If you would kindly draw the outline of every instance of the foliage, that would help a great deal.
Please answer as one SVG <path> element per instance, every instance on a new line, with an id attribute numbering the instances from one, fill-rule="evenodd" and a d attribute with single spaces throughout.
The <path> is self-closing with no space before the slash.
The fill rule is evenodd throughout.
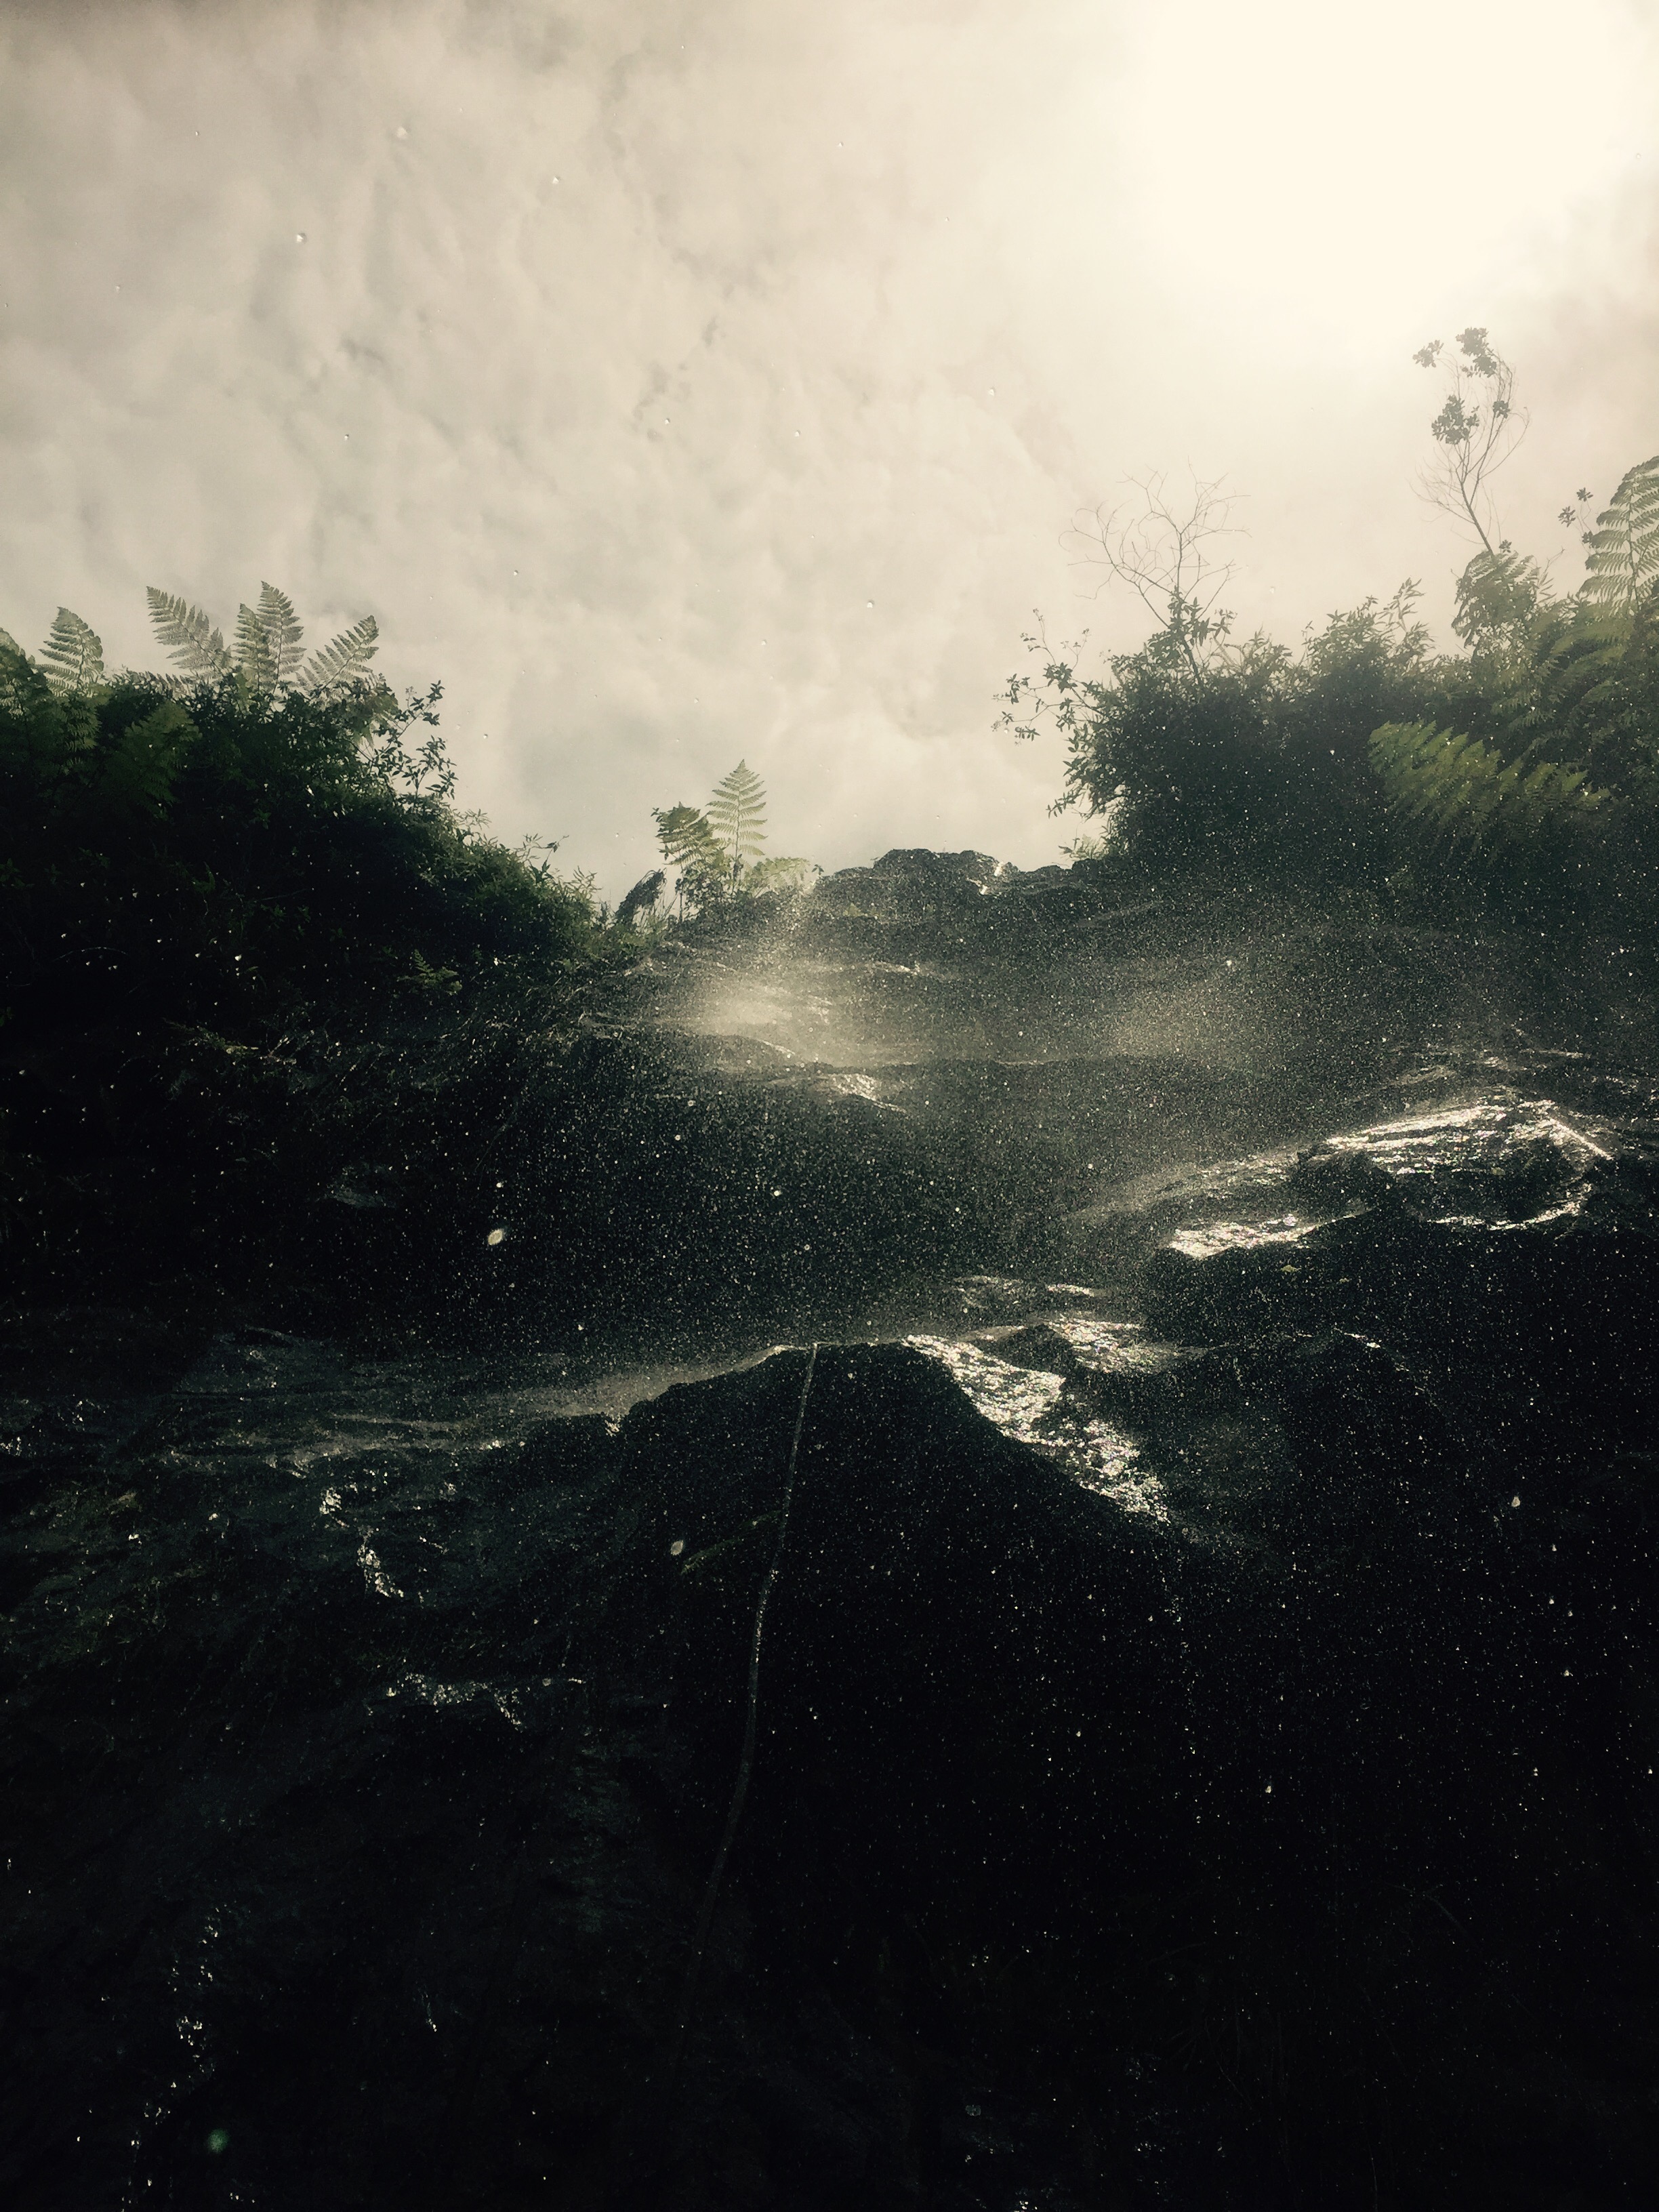
<path id="1" fill-rule="evenodd" d="M 808 888 L 815 876 L 820 872 L 811 862 L 799 856 L 773 855 L 757 861 L 745 873 L 744 887 L 750 896 L 757 897 L 774 894 L 795 896 Z"/>
<path id="2" fill-rule="evenodd" d="M 1659 454 L 1632 468 L 1620 481 L 1610 507 L 1599 516 L 1595 530 L 1586 534 L 1588 574 L 1581 592 L 1585 600 L 1598 610 L 1633 617 L 1659 583 Z"/>
<path id="3" fill-rule="evenodd" d="M 741 761 L 717 785 L 705 811 L 682 803 L 653 812 L 667 866 L 679 870 L 674 893 L 682 911 L 731 907 L 769 893 L 793 895 L 804 887 L 811 872 L 811 863 L 793 856 L 764 857 L 765 786 L 758 775 Z"/>
<path id="4" fill-rule="evenodd" d="M 653 810 L 658 836 L 668 866 L 679 871 L 675 887 L 676 898 L 683 909 L 688 899 L 694 906 L 719 893 L 722 882 L 721 854 L 716 836 L 704 812 L 682 802 L 665 809 Z"/>
<path id="5" fill-rule="evenodd" d="M 366 617 L 301 664 L 303 632 L 290 599 L 266 581 L 256 607 L 242 604 L 239 609 L 234 653 L 226 649 L 222 633 L 201 609 L 151 586 L 147 592 L 153 627 L 186 683 L 210 682 L 234 672 L 253 689 L 278 693 L 297 692 L 319 697 L 343 695 L 362 678 L 377 648 L 378 629 L 374 617 Z"/>
<path id="6" fill-rule="evenodd" d="M 167 600 L 156 624 L 198 672 L 191 679 L 128 672 L 106 678 L 98 639 L 80 618 L 62 609 L 38 663 L 0 632 L 0 852 L 7 923 L 1 1000 L 25 1025 L 90 1017 L 94 1006 L 136 1008 L 234 1027 L 304 998 L 364 1005 L 415 974 L 465 973 L 504 958 L 562 959 L 580 944 L 591 918 L 584 893 L 496 845 L 449 805 L 455 779 L 438 730 L 439 686 L 399 702 L 386 687 L 340 672 L 362 665 L 362 623 L 304 664 L 291 604 L 267 586 L 256 609 L 242 608 L 235 656 L 226 653 L 201 611 Z"/>
<path id="7" fill-rule="evenodd" d="M 1486 554 L 1497 552 L 1492 536 L 1498 527 L 1486 484 L 1513 453 L 1525 433 L 1528 418 L 1514 401 L 1515 370 L 1492 346 L 1486 328 L 1471 326 L 1457 335 L 1458 353 L 1447 357 L 1453 386 L 1430 428 L 1442 452 L 1419 478 L 1420 493 L 1431 503 L 1474 527 Z M 1441 366 L 1444 342 L 1434 339 L 1413 356 L 1419 366 L 1432 372 Z"/>
<path id="8" fill-rule="evenodd" d="M 745 866 L 761 855 L 764 849 L 765 787 L 759 775 L 742 760 L 717 784 L 705 813 L 719 847 L 723 871 L 735 889 Z"/>
<path id="9" fill-rule="evenodd" d="M 1479 739 L 1421 724 L 1389 724 L 1380 726 L 1370 737 L 1371 758 L 1388 803 L 1401 818 L 1424 824 L 1435 847 L 1480 848 L 1532 847 L 1583 809 L 1605 804 L 1610 794 L 1589 788 L 1587 771 L 1545 761 L 1506 763 L 1498 749 Z"/>
<path id="10" fill-rule="evenodd" d="M 659 869 L 649 872 L 635 884 L 618 904 L 615 918 L 617 927 L 623 929 L 633 929 L 641 926 L 641 917 L 653 918 L 666 880 L 665 871 Z"/>
<path id="11" fill-rule="evenodd" d="M 61 694 L 77 695 L 93 689 L 104 679 L 102 642 L 81 617 L 61 605 L 40 656 L 43 673 L 52 688 Z"/>
<path id="12" fill-rule="evenodd" d="M 1002 726 L 1030 739 L 1046 715 L 1067 742 L 1065 787 L 1056 811 L 1076 805 L 1102 826 L 1068 848 L 1076 858 L 1121 851 L 1150 868 L 1187 873 L 1215 867 L 1289 880 L 1407 881 L 1413 860 L 1452 891 L 1528 901 L 1652 899 L 1652 838 L 1659 813 L 1659 455 L 1628 471 L 1593 527 L 1583 531 L 1587 574 L 1576 593 L 1561 595 L 1544 564 L 1500 537 L 1489 487 L 1527 428 L 1515 398 L 1515 371 L 1479 326 L 1459 332 L 1453 355 L 1435 340 L 1413 356 L 1424 369 L 1450 368 L 1451 386 L 1431 427 L 1440 456 L 1423 481 L 1424 495 L 1473 528 L 1480 544 L 1459 579 L 1452 626 L 1462 651 L 1436 654 L 1415 612 L 1416 585 L 1331 617 L 1293 652 L 1260 633 L 1241 644 L 1218 599 L 1231 567 L 1210 560 L 1204 541 L 1230 526 L 1215 486 L 1196 482 L 1190 510 L 1172 508 L 1157 477 L 1140 483 L 1141 511 L 1099 516 L 1088 556 L 1137 592 L 1158 625 L 1138 651 L 1112 655 L 1100 677 L 1079 672 L 1083 640 L 1052 650 L 1041 629 L 1023 640 L 1042 672 L 1013 674 L 1003 692 Z"/>
<path id="13" fill-rule="evenodd" d="M 316 1069 L 370 1066 L 370 1040 L 440 1024 L 473 1041 L 504 1029 L 503 994 L 534 992 L 544 1034 L 604 958 L 589 883 L 556 875 L 544 842 L 509 852 L 452 804 L 456 777 L 439 728 L 440 686 L 399 698 L 362 672 L 374 642 L 373 623 L 359 623 L 307 661 L 290 603 L 267 585 L 256 607 L 241 609 L 234 653 L 199 608 L 151 594 L 175 672 L 106 674 L 96 635 L 64 609 L 38 661 L 0 633 L 0 1015 L 10 1048 L 0 1082 L 0 1235 L 15 1276 L 52 1269 L 65 1285 L 97 1264 L 195 1270 L 234 1245 L 265 1269 L 291 1215 L 314 1221 L 322 1191 L 382 1123 L 393 1146 L 417 1126 L 353 1079 L 337 1112 L 315 1109 Z M 448 1103 L 428 1100 L 429 1172 L 451 1181 L 472 1139 L 455 1114 L 482 1110 L 471 1075 L 435 1076 L 428 1050 L 411 1056 L 410 1102 L 441 1080 Z"/>
<path id="14" fill-rule="evenodd" d="M 1366 741 L 1380 722 L 1444 711 L 1447 702 L 1408 584 L 1384 605 L 1371 599 L 1308 632 L 1297 653 L 1259 635 L 1239 645 L 1220 639 L 1208 660 L 1194 667 L 1189 642 L 1165 626 L 1134 652 L 1111 656 L 1103 678 L 1080 675 L 1073 656 L 1084 641 L 1054 653 L 1039 633 L 1024 641 L 1042 662 L 1041 675 L 1015 674 L 1005 691 L 1002 724 L 1020 738 L 1032 738 L 1045 714 L 1067 739 L 1068 755 L 1061 805 L 1110 820 L 1109 842 L 1152 866 L 1188 872 L 1197 867 L 1248 862 L 1261 870 L 1324 873 L 1368 872 L 1382 860 L 1383 823 L 1376 805 Z"/>

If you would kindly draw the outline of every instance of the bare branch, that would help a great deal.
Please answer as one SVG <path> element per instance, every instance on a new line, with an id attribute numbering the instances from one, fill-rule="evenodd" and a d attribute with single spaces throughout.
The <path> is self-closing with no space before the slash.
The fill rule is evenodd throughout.
<path id="1" fill-rule="evenodd" d="M 1080 547 L 1076 564 L 1102 567 L 1108 572 L 1094 587 L 1097 591 L 1110 580 L 1129 586 L 1197 674 L 1206 661 L 1226 652 L 1224 643 L 1232 617 L 1216 602 L 1238 568 L 1237 562 L 1213 560 L 1204 548 L 1223 535 L 1242 534 L 1228 518 L 1241 495 L 1223 495 L 1221 481 L 1193 477 L 1191 499 L 1178 505 L 1166 494 L 1166 476 L 1153 473 L 1129 481 L 1139 499 L 1079 516 L 1064 540 Z"/>

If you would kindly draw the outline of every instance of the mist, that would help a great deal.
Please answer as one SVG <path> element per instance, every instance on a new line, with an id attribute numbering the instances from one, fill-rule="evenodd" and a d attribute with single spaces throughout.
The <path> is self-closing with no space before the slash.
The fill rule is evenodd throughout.
<path id="1" fill-rule="evenodd" d="M 1039 609 L 1050 635 L 1127 647 L 1145 634 L 1141 611 L 1067 556 L 1066 526 L 1147 470 L 1221 479 L 1242 497 L 1231 605 L 1280 636 L 1411 575 L 1442 635 L 1465 544 L 1413 491 L 1438 390 L 1409 358 L 1427 337 L 1485 323 L 1517 365 L 1532 431 L 1497 488 L 1504 529 L 1571 580 L 1579 550 L 1554 515 L 1580 483 L 1603 494 L 1653 442 L 1659 248 L 1650 147 L 1659 62 L 1650 10 L 1601 0 L 1573 13 L 1486 1 L 1340 12 L 1285 0 L 1257 8 L 854 3 L 817 15 L 742 3 L 550 9 L 514 4 L 74 6 L 57 0 L 0 22 L 9 521 L 0 548 L 0 622 L 32 647 L 64 601 L 101 632 L 111 664 L 155 665 L 143 587 L 180 592 L 226 622 L 267 576 L 292 595 L 316 636 L 372 611 L 393 683 L 442 681 L 460 798 L 509 842 L 536 830 L 612 897 L 654 859 L 650 808 L 705 794 L 741 754 L 769 784 L 773 847 L 837 868 L 896 845 L 975 848 L 1032 867 L 1058 856 L 1060 748 L 997 732 L 994 699 Z"/>

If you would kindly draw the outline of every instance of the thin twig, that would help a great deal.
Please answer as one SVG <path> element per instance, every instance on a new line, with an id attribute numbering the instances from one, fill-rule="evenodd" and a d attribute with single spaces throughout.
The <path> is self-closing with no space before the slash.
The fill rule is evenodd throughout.
<path id="1" fill-rule="evenodd" d="M 681 1995 L 668 2075 L 669 2094 L 672 2099 L 678 2084 L 687 2034 L 725 1870 L 739 1825 L 752 1771 L 757 1741 L 760 1663 L 766 1612 L 781 1571 L 787 1535 L 799 1445 L 818 1346 L 815 1341 L 810 1349 L 792 1437 L 781 1505 L 778 1538 L 769 1567 L 760 1589 L 753 1620 L 747 1688 L 747 1711 L 742 1753 L 726 1824 L 705 1888 Z"/>

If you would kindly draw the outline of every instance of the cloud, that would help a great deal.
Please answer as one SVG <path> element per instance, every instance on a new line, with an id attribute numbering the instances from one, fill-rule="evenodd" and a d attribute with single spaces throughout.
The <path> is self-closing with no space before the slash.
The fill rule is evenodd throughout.
<path id="1" fill-rule="evenodd" d="M 64 599 L 92 619 L 115 656 L 148 660 L 142 586 L 156 581 L 228 613 L 266 575 L 285 586 L 318 631 L 373 610 L 394 678 L 443 677 L 464 793 L 511 836 L 538 826 L 616 891 L 649 862 L 651 805 L 702 796 L 741 752 L 769 779 L 775 837 L 833 866 L 897 843 L 973 844 L 1030 864 L 1054 856 L 1059 756 L 994 734 L 993 700 L 1036 605 L 1117 644 L 1138 635 L 1132 608 L 1081 602 L 1059 540 L 1072 514 L 1142 467 L 1194 465 L 1251 494 L 1241 611 L 1285 629 L 1413 572 L 1443 587 L 1457 553 L 1408 491 L 1429 410 L 1408 353 L 1436 328 L 1487 320 L 1522 363 L 1535 427 L 1512 477 L 1518 538 L 1573 486 L 1649 450 L 1655 327 L 1629 241 L 1651 235 L 1652 198 L 1629 117 L 1650 111 L 1656 70 L 1639 16 L 1589 6 L 1574 41 L 1609 94 L 1539 152 L 1540 84 L 1587 99 L 1511 7 L 1494 95 L 1528 147 L 1502 222 L 1471 207 L 1475 165 L 1441 82 L 1462 50 L 1443 22 L 1437 76 L 1404 46 L 1434 27 L 1413 5 L 1384 56 L 1321 36 L 1294 0 L 1255 12 L 1249 52 L 1217 0 L 1182 11 L 1176 52 L 1149 11 L 1057 0 L 1013 13 L 982 0 L 866 0 L 815 12 L 730 0 L 544 9 L 471 0 L 66 8 L 56 0 L 0 27 L 11 409 L 0 428 L 13 524 L 0 555 L 0 622 L 27 635 Z M 1391 198 L 1406 232 L 1372 283 L 1363 269 Z M 1419 112 L 1392 131 L 1381 109 L 1416 87 Z"/>

